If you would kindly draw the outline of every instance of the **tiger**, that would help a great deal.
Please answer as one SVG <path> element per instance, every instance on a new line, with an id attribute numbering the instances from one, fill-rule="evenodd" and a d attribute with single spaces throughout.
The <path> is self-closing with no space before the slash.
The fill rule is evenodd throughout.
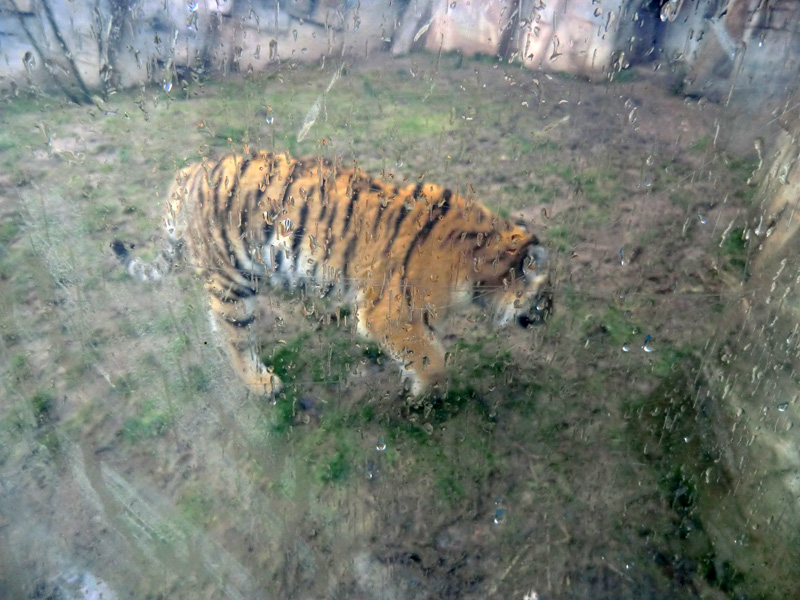
<path id="1" fill-rule="evenodd" d="M 352 169 L 320 157 L 292 158 L 288 153 L 254 152 L 232 154 L 216 162 L 204 159 L 179 170 L 169 192 L 164 225 L 173 257 L 181 243 L 204 284 L 216 329 L 221 330 L 233 368 L 251 390 L 274 398 L 284 387 L 279 377 L 261 360 L 253 328 L 259 296 L 277 286 L 295 290 L 317 290 L 320 297 L 338 298 L 350 305 L 358 333 L 374 342 L 398 363 L 402 378 L 414 396 L 440 389 L 446 378 L 445 353 L 437 326 L 446 307 L 465 299 L 491 308 L 498 326 L 514 321 L 524 328 L 545 321 L 553 310 L 544 245 L 522 225 L 496 215 L 480 203 L 435 184 L 369 177 L 354 163 Z M 158 279 L 160 271 L 127 256 L 129 270 L 144 279 Z M 128 255 L 123 243 L 111 243 L 118 255 Z"/>

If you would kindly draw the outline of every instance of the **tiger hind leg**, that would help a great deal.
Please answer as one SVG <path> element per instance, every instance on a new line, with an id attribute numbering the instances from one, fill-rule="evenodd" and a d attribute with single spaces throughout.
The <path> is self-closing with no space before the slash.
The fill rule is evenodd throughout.
<path id="1" fill-rule="evenodd" d="M 259 355 L 259 346 L 255 330 L 257 302 L 255 297 L 232 301 L 210 285 L 212 323 L 223 336 L 232 366 L 237 374 L 249 388 L 257 394 L 274 397 L 280 392 L 283 386 L 281 380 L 262 361 Z"/>

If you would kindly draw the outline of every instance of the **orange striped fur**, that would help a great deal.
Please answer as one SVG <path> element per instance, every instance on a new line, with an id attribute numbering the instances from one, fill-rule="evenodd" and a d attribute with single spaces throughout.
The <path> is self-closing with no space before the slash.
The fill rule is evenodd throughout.
<path id="1" fill-rule="evenodd" d="M 417 395 L 442 381 L 445 374 L 444 354 L 436 327 L 441 310 L 463 297 L 491 305 L 498 324 L 516 320 L 523 326 L 542 321 L 550 310 L 550 296 L 546 289 L 545 253 L 536 236 L 447 189 L 425 183 L 398 185 L 364 175 L 358 168 L 342 168 L 319 158 L 294 159 L 285 154 L 260 153 L 229 156 L 216 163 L 204 161 L 181 170 L 169 194 L 166 228 L 173 241 L 186 240 L 193 264 L 204 279 L 215 320 L 223 330 L 234 368 L 252 389 L 274 395 L 281 387 L 281 381 L 262 364 L 252 329 L 257 297 L 276 284 L 295 288 L 300 285 L 351 301 L 359 332 L 379 343 L 400 365 Z"/>

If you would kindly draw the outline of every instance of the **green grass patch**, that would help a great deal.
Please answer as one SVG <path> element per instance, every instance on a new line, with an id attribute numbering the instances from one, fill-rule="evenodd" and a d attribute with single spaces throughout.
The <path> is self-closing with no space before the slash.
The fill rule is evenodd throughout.
<path id="1" fill-rule="evenodd" d="M 30 398 L 30 403 L 37 426 L 40 426 L 49 422 L 53 419 L 53 412 L 55 401 L 54 397 L 49 392 L 38 391 Z"/>
<path id="2" fill-rule="evenodd" d="M 626 343 L 632 346 L 641 345 L 645 335 L 624 310 L 609 305 L 601 315 L 590 317 L 584 325 L 584 329 L 587 341 L 599 340 L 613 348 L 622 348 Z"/>
<path id="3" fill-rule="evenodd" d="M 631 83 L 638 80 L 639 77 L 636 71 L 632 69 L 624 69 L 620 71 L 613 70 L 609 73 L 608 78 L 609 83 L 622 84 Z"/>
<path id="4" fill-rule="evenodd" d="M 711 143 L 711 136 L 708 134 L 704 134 L 706 135 L 701 136 L 697 141 L 690 145 L 690 150 L 697 152 L 705 152 Z"/>
<path id="5" fill-rule="evenodd" d="M 557 224 L 549 226 L 546 230 L 546 238 L 548 242 L 552 243 L 556 250 L 561 253 L 566 252 L 572 248 L 574 244 L 574 242 L 571 229 L 565 225 Z"/>
<path id="6" fill-rule="evenodd" d="M 125 419 L 122 430 L 123 438 L 130 443 L 135 443 L 162 436 L 168 431 L 172 424 L 173 419 L 168 410 L 162 409 L 155 400 L 147 400 L 141 407 L 138 415 Z"/>
<path id="7" fill-rule="evenodd" d="M 177 505 L 183 517 L 192 524 L 201 526 L 208 525 L 214 519 L 214 504 L 210 492 L 206 491 L 189 490 L 183 493 L 177 501 Z"/>
<path id="8" fill-rule="evenodd" d="M 747 277 L 748 251 L 748 242 L 745 236 L 745 232 L 743 228 L 733 228 L 726 236 L 722 243 L 721 249 L 721 257 L 729 269 L 739 274 L 743 279 Z"/>

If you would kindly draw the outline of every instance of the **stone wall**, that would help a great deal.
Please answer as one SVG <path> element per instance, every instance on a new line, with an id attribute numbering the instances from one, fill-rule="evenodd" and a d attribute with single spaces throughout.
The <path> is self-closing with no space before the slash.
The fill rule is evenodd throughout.
<path id="1" fill-rule="evenodd" d="M 28 85 L 60 88 L 76 100 L 114 88 L 155 82 L 168 86 L 183 72 L 220 73 L 260 71 L 278 62 L 336 60 L 343 56 L 364 56 L 387 50 L 396 55 L 419 50 L 492 54 L 539 70 L 562 71 L 596 78 L 613 77 L 615 73 L 637 63 L 673 71 L 687 93 L 755 109 L 780 102 L 796 90 L 800 64 L 800 3 L 789 0 L 547 0 L 319 0 L 0 0 L 0 91 Z"/>
<path id="2" fill-rule="evenodd" d="M 14 89 L 24 85 L 58 87 L 77 100 L 85 100 L 94 93 L 153 82 L 169 87 L 182 73 L 195 72 L 210 75 L 263 70 L 276 63 L 289 60 L 312 61 L 337 58 L 345 54 L 367 54 L 379 51 L 386 46 L 391 33 L 385 30 L 397 20 L 397 7 L 389 0 L 362 2 L 323 0 L 288 0 L 280 2 L 246 2 L 239 0 L 0 0 L 0 88 Z"/>
<path id="3" fill-rule="evenodd" d="M 800 513 L 800 427 L 800 377 L 800 195 L 800 94 L 796 94 L 778 118 L 781 127 L 770 148 L 760 139 L 756 140 L 761 165 L 752 178 L 759 178 L 756 206 L 743 233 L 748 245 L 748 276 L 739 288 L 739 299 L 723 316 L 721 333 L 708 348 L 705 376 L 712 389 L 709 399 L 728 428 L 718 434 L 721 462 L 730 483 L 728 495 L 719 507 L 719 515 L 710 519 L 715 525 L 715 545 L 724 547 L 728 556 L 744 557 L 733 546 L 743 543 L 768 550 L 769 564 L 759 565 L 765 573 L 781 573 L 779 557 L 796 561 Z"/>

